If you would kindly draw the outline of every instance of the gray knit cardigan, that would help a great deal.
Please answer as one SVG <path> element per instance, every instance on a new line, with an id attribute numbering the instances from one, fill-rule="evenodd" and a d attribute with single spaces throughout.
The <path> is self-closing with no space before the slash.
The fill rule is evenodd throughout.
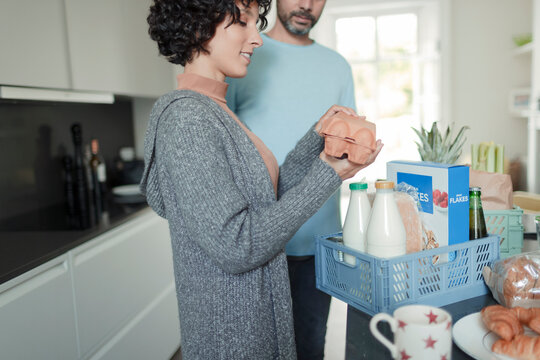
<path id="1" fill-rule="evenodd" d="M 145 168 L 141 188 L 151 208 L 169 221 L 180 322 L 183 359 L 296 359 L 287 264 L 284 249 L 286 243 L 305 221 L 314 214 L 340 185 L 341 180 L 334 170 L 318 157 L 323 148 L 323 141 L 312 128 L 299 142 L 280 169 L 277 200 L 267 168 L 255 146 L 236 121 L 211 99 L 194 91 L 178 90 L 161 97 L 153 107 L 145 140 Z"/>

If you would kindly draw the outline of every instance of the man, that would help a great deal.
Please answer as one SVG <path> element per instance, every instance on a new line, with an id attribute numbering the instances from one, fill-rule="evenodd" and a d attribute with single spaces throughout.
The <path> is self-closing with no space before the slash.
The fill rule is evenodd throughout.
<path id="1" fill-rule="evenodd" d="M 239 117 L 272 151 L 281 165 L 286 155 L 311 126 L 322 116 L 331 105 L 336 104 L 354 108 L 354 89 L 351 68 L 344 58 L 335 52 L 314 42 L 309 36 L 309 32 L 319 19 L 327 0 L 277 0 L 278 19 L 275 25 L 267 34 L 262 34 L 263 46 L 254 52 L 247 76 L 241 79 L 227 79 L 230 84 L 227 95 L 227 104 Z M 334 233 L 340 230 L 338 203 L 339 198 L 337 191 L 318 212 L 304 224 L 286 246 L 289 268 L 298 359 L 323 359 L 326 325 L 331 297 L 315 288 L 314 235 Z"/>

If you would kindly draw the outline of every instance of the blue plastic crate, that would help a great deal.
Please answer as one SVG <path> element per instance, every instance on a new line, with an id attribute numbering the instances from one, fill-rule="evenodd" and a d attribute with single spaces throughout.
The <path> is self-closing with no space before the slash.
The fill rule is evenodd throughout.
<path id="1" fill-rule="evenodd" d="M 328 238 L 336 239 L 342 237 L 341 233 L 329 235 L 316 237 L 316 274 L 317 288 L 371 315 L 381 312 L 390 313 L 400 306 L 417 303 L 435 306 L 441 306 L 485 294 L 489 291 L 483 280 L 482 269 L 499 258 L 499 236 L 491 236 L 477 240 L 387 259 L 375 257 L 366 253 L 358 252 Z M 436 256 L 456 252 L 456 258 L 449 262 L 432 264 Z M 343 252 L 358 258 L 354 266 L 343 261 Z"/>
<path id="2" fill-rule="evenodd" d="M 523 232 L 524 227 L 522 221 L 523 210 L 520 207 L 516 206 L 512 209 L 506 210 L 484 210 L 485 220 L 488 233 L 492 235 L 498 235 L 500 238 L 499 246 L 500 252 L 500 257 L 503 258 L 522 252 L 524 235 Z"/>

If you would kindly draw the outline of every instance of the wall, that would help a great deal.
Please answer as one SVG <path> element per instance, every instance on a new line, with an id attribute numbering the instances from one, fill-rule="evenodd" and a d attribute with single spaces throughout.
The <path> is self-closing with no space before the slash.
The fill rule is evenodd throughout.
<path id="1" fill-rule="evenodd" d="M 63 203 L 64 199 L 63 167 L 62 160 L 65 155 L 73 155 L 73 144 L 70 128 L 75 121 L 81 124 L 84 144 L 88 144 L 92 138 L 98 138 L 100 145 L 100 152 L 107 162 L 108 168 L 112 176 L 113 159 L 117 156 L 120 146 L 134 146 L 131 102 L 125 99 L 117 99 L 116 103 L 111 105 L 50 102 L 0 100 L 0 107 L 0 183 L 0 219 L 6 218 Z"/>
<path id="2" fill-rule="evenodd" d="M 152 107 L 156 100 L 157 99 L 145 98 L 133 98 L 133 112 L 134 134 L 134 139 L 136 154 L 136 158 L 140 159 L 144 159 L 144 139 L 148 122 Z"/>
<path id="3" fill-rule="evenodd" d="M 515 46 L 512 41 L 512 36 L 519 33 L 530 32 L 532 28 L 532 7 L 531 0 L 496 1 L 488 0 L 450 0 L 451 17 L 450 22 L 451 36 L 450 78 L 451 84 L 451 108 L 452 120 L 458 125 L 469 125 L 471 129 L 468 134 L 467 153 L 470 153 L 470 144 L 482 141 L 492 141 L 506 145 L 507 156 L 511 159 L 517 157 L 524 158 L 527 153 L 527 119 L 513 117 L 509 114 L 508 105 L 510 89 L 530 85 L 530 59 L 513 57 L 510 52 Z"/>
<path id="4" fill-rule="evenodd" d="M 531 72 L 531 56 L 527 55 L 518 57 L 512 56 L 511 51 L 515 46 L 512 41 L 512 35 L 532 31 L 532 0 L 495 1 L 487 0 L 439 0 L 441 4 L 443 22 L 441 26 L 443 43 L 441 43 L 442 55 L 442 123 L 455 122 L 457 126 L 467 125 L 471 128 L 468 132 L 468 141 L 465 145 L 462 162 L 470 162 L 470 144 L 485 141 L 492 141 L 506 145 L 506 156 L 510 159 L 519 158 L 525 165 L 527 154 L 527 119 L 510 116 L 508 105 L 510 92 L 513 88 L 530 86 Z M 334 42 L 332 15 L 338 7 L 355 9 L 365 6 L 391 7 L 396 5 L 414 5 L 416 1 L 396 0 L 375 1 L 371 0 L 334 0 L 327 2 L 323 16 L 312 32 L 313 37 L 322 44 L 332 47 Z"/>

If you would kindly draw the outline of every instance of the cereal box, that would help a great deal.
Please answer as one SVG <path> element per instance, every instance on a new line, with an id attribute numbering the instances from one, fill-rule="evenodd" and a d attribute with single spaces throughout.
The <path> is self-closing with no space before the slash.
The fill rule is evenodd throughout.
<path id="1" fill-rule="evenodd" d="M 428 249 L 461 243 L 469 240 L 468 228 L 469 224 L 469 201 L 468 197 L 469 189 L 469 167 L 461 165 L 455 165 L 427 162 L 401 161 L 392 161 L 387 163 L 387 178 L 396 184 L 405 183 L 417 189 L 421 208 L 420 214 L 423 222 L 424 248 Z M 454 254 L 450 253 L 448 260 L 452 262 Z"/>

